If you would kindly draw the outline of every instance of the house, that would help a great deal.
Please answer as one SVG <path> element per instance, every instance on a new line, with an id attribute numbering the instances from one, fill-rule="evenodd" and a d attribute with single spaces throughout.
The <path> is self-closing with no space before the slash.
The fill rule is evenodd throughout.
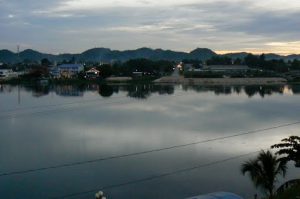
<path id="1" fill-rule="evenodd" d="M 197 72 L 198 71 L 202 71 L 203 66 L 201 65 L 203 64 L 196 64 L 186 63 L 188 64 L 184 64 L 184 70 L 187 71 L 193 71 Z"/>
<path id="2" fill-rule="evenodd" d="M 63 65 L 59 65 L 58 68 L 59 72 L 61 77 L 69 78 L 73 77 L 77 75 L 81 72 L 84 71 L 84 66 L 81 64 L 61 64 Z"/>
<path id="3" fill-rule="evenodd" d="M 100 73 L 100 71 L 95 68 L 91 68 L 90 70 L 86 71 L 85 76 L 85 78 L 90 79 L 95 79 L 99 77 Z"/>
<path id="4" fill-rule="evenodd" d="M 60 70 L 56 67 L 54 67 L 50 69 L 49 72 L 52 78 L 56 78 L 54 79 L 60 78 Z"/>
<path id="5" fill-rule="evenodd" d="M 0 77 L 1 79 L 5 79 L 15 77 L 17 77 L 17 74 L 12 71 L 12 69 L 0 69 Z"/>

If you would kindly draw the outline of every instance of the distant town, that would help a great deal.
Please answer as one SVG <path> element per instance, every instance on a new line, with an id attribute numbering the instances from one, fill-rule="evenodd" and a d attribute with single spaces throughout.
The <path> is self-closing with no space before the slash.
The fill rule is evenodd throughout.
<path id="1" fill-rule="evenodd" d="M 40 82 L 45 83 L 49 82 L 92 81 L 106 81 L 127 82 L 137 80 L 153 81 L 165 83 L 190 82 L 183 80 L 190 79 L 210 79 L 215 78 L 230 79 L 237 78 L 241 79 L 250 78 L 277 78 L 274 82 L 299 82 L 300 78 L 300 59 L 296 55 L 283 57 L 278 55 L 268 54 L 255 55 L 248 53 L 242 53 L 219 55 L 208 49 L 197 49 L 189 53 L 183 53 L 171 51 L 155 50 L 144 48 L 131 51 L 115 52 L 114 59 L 112 59 L 112 51 L 105 49 L 92 49 L 79 55 L 55 55 L 44 54 L 31 50 L 15 53 L 5 50 L 0 51 L 0 81 L 4 83 L 29 82 Z"/>

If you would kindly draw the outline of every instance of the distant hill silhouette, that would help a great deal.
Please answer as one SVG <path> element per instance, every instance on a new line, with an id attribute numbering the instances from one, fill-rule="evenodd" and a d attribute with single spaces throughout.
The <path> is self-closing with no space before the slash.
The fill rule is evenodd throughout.
<path id="1" fill-rule="evenodd" d="M 7 63 L 15 63 L 26 60 L 29 61 L 39 61 L 45 58 L 49 59 L 51 61 L 61 61 L 65 60 L 67 61 L 73 58 L 77 61 L 82 61 L 86 62 L 88 61 L 99 62 L 122 61 L 126 61 L 131 59 L 144 58 L 154 60 L 159 60 L 180 61 L 184 59 L 196 59 L 205 61 L 218 54 L 210 49 L 206 48 L 198 48 L 188 53 L 184 52 L 180 52 L 169 50 L 157 49 L 145 48 L 141 48 L 134 50 L 126 50 L 122 51 L 116 50 L 112 50 L 108 48 L 94 48 L 83 52 L 79 54 L 63 54 L 55 55 L 42 53 L 31 49 L 24 50 L 18 54 L 7 50 L 0 50 L 0 62 Z M 287 60 L 296 59 L 300 59 L 300 55 L 293 55 L 283 56 L 275 54 L 266 54 L 266 59 L 283 59 Z M 242 59 L 249 54 L 245 52 L 241 52 L 239 53 L 230 53 L 223 55 L 235 59 L 239 58 Z"/>
<path id="2" fill-rule="evenodd" d="M 14 53 L 8 50 L 0 50 L 0 62 L 9 63 L 13 63 L 18 61 L 19 60 L 17 55 Z"/>

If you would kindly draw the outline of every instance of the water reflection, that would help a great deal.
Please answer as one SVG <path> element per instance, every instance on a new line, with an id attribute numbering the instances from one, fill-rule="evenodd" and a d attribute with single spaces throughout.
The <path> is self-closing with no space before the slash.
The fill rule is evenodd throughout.
<path id="1" fill-rule="evenodd" d="M 15 100 L 18 95 L 18 87 L 5 85 L 1 87 L 0 100 L 0 110 L 19 108 L 37 107 L 38 114 L 27 114 L 23 117 L 17 117 L 15 112 L 10 118 L 4 117 L 0 121 L 0 172 L 20 170 L 81 161 L 166 147 L 186 143 L 226 136 L 252 130 L 264 128 L 299 120 L 299 95 L 295 95 L 298 87 L 293 85 L 279 86 L 246 87 L 242 86 L 195 86 L 140 84 L 136 85 L 83 85 L 63 86 L 21 87 L 22 102 L 19 106 Z M 258 134 L 251 134 L 226 140 L 221 140 L 174 150 L 78 166 L 0 178 L 0 198 L 27 198 L 36 199 L 53 197 L 91 189 L 107 185 L 123 183 L 128 181 L 156 175 L 180 169 L 187 168 L 266 148 L 292 134 L 298 134 L 299 125 Z M 239 170 L 241 163 L 251 157 L 244 158 L 220 164 L 158 180 L 107 190 L 106 193 L 109 198 L 122 199 L 142 198 L 147 199 L 161 199 L 166 198 L 181 199 L 189 196 L 216 191 L 231 191 L 250 199 L 256 191 L 249 179 L 241 175 Z M 42 112 L 41 107 L 55 104 L 53 112 Z M 287 179 L 293 178 L 297 173 L 292 167 L 289 171 Z M 92 194 L 73 198 L 94 198 Z M 117 96 L 125 99 L 116 101 Z M 74 101 L 79 103 L 70 108 Z M 68 105 L 55 107 L 57 104 Z"/>
<path id="2" fill-rule="evenodd" d="M 119 91 L 126 92 L 128 97 L 132 98 L 141 99 L 145 99 L 149 98 L 152 94 L 165 95 L 174 95 L 176 85 L 141 84 L 110 85 L 104 84 L 99 85 L 97 84 L 91 84 L 87 85 L 38 85 L 28 86 L 24 85 L 20 87 L 28 92 L 32 92 L 32 96 L 37 97 L 46 96 L 51 93 L 55 93 L 56 95 L 66 97 L 70 96 L 75 97 L 83 97 L 85 92 L 98 92 L 101 97 L 107 98 L 119 93 Z M 291 95 L 300 93 L 300 85 L 268 85 L 240 86 L 213 86 L 191 85 L 182 85 L 182 91 L 194 91 L 200 93 L 208 92 L 212 92 L 217 95 L 246 94 L 250 98 L 255 96 L 259 96 L 263 98 L 266 96 L 270 96 L 274 94 L 287 94 Z M 0 85 L 0 93 L 10 92 L 16 87 L 8 85 Z"/>

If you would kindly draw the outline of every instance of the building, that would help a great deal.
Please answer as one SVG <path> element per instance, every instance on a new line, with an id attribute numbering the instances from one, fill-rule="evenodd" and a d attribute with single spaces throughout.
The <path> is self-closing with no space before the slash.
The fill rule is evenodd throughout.
<path id="1" fill-rule="evenodd" d="M 100 71 L 95 68 L 91 68 L 90 70 L 86 71 L 85 76 L 85 78 L 90 79 L 95 79 L 99 77 L 100 73 Z"/>
<path id="2" fill-rule="evenodd" d="M 197 72 L 198 71 L 202 71 L 203 69 L 203 65 L 199 63 L 200 64 L 194 63 L 195 64 L 190 63 L 186 63 L 182 66 L 184 67 L 184 71 L 188 71 L 192 72 L 193 71 Z"/>
<path id="3" fill-rule="evenodd" d="M 52 78 L 56 78 L 54 79 L 60 78 L 60 70 L 56 67 L 54 67 L 50 69 L 49 72 Z"/>
<path id="4" fill-rule="evenodd" d="M 247 72 L 249 69 L 250 68 L 246 65 L 206 65 L 204 66 L 203 67 L 203 71 L 222 72 Z"/>
<path id="5" fill-rule="evenodd" d="M 0 77 L 1 79 L 5 79 L 10 78 L 17 77 L 17 74 L 12 71 L 12 69 L 0 69 Z"/>
<path id="6" fill-rule="evenodd" d="M 61 64 L 63 65 L 59 65 L 58 68 L 60 75 L 60 77 L 69 78 L 71 78 L 77 75 L 81 72 L 84 71 L 84 66 L 81 64 Z"/>

